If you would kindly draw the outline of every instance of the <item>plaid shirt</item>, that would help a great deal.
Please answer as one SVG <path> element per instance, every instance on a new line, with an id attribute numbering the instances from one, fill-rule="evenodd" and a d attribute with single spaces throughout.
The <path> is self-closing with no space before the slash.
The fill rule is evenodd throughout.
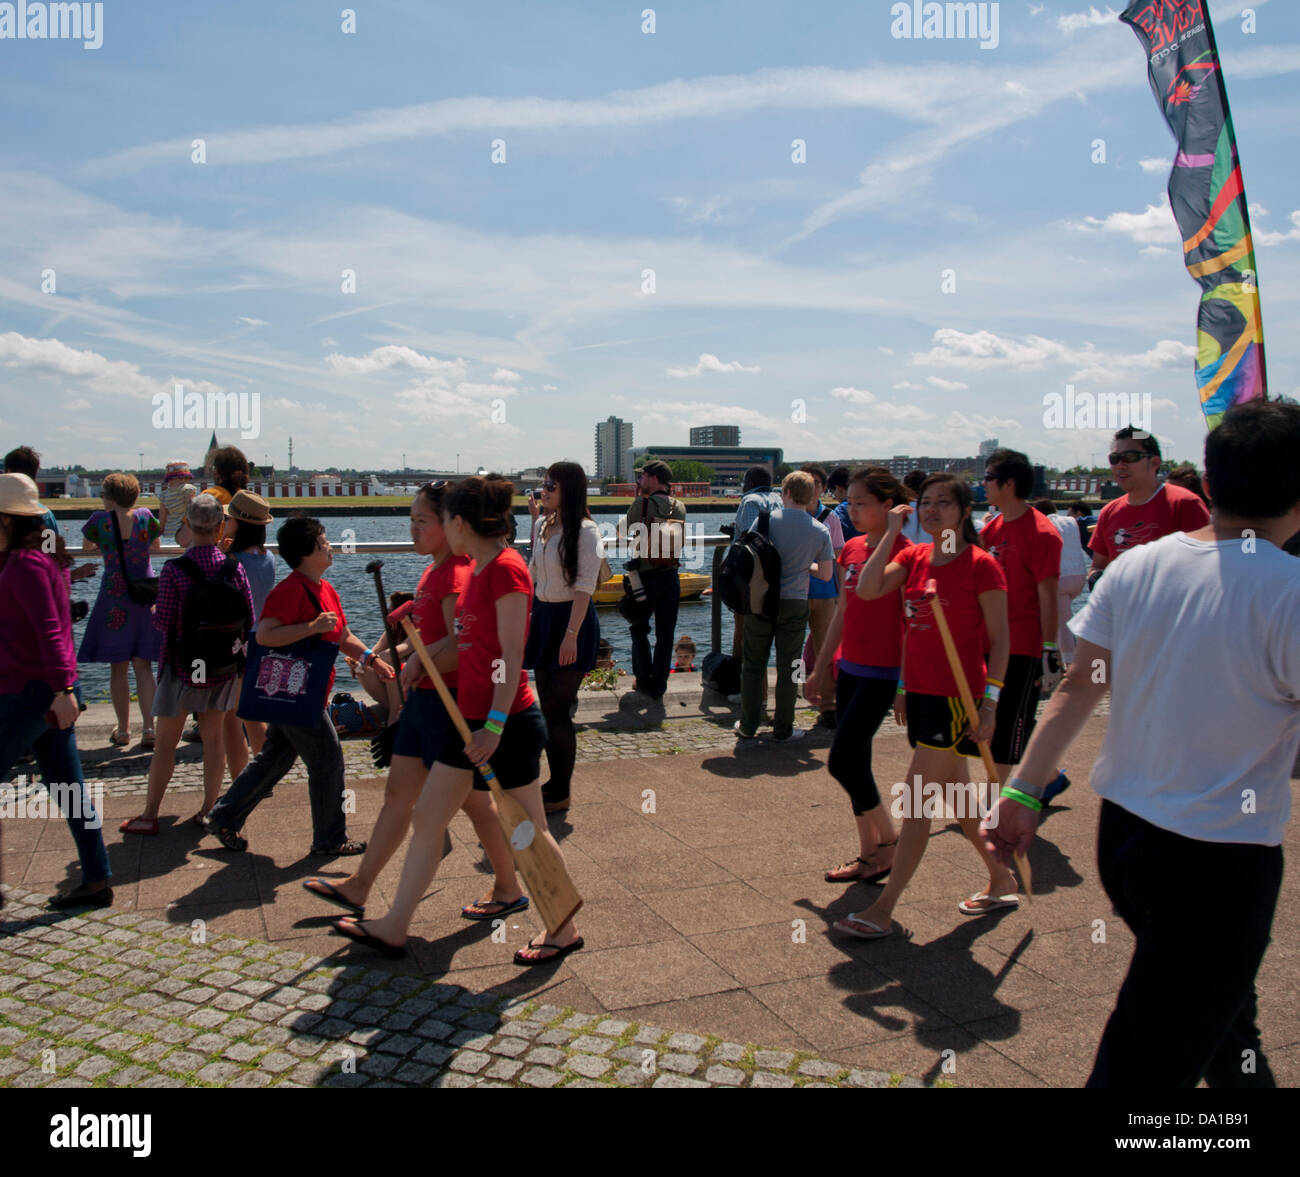
<path id="1" fill-rule="evenodd" d="M 164 565 L 160 576 L 156 606 L 152 618 L 153 626 L 162 632 L 163 638 L 159 659 L 159 675 L 167 667 L 173 666 L 172 649 L 180 634 L 183 598 L 191 580 L 172 560 Z M 215 545 L 190 547 L 187 554 L 205 574 L 211 576 L 221 565 L 227 556 Z M 256 625 L 256 619 L 249 583 L 242 567 L 236 567 L 235 580 L 245 596 L 250 616 Z M 186 685 L 196 685 L 191 677 L 187 668 L 181 668 L 179 675 Z M 206 686 L 219 685 L 234 676 L 230 675 L 211 679 L 201 685 Z"/>

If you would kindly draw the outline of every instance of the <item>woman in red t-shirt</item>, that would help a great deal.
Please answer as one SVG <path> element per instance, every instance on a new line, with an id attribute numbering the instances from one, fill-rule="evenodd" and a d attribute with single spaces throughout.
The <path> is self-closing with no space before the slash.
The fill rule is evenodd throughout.
<path id="1" fill-rule="evenodd" d="M 933 816 L 943 817 L 952 804 L 963 831 L 990 873 L 985 896 L 1005 897 L 1010 906 L 1018 886 L 1014 875 L 990 854 L 979 831 L 979 822 L 995 799 L 980 796 L 980 785 L 972 785 L 965 757 L 980 755 L 973 741 L 988 742 L 994 731 L 997 696 L 1010 653 L 1005 578 L 996 560 L 980 547 L 970 516 L 972 496 L 968 486 L 950 474 L 935 474 L 922 483 L 918 505 L 921 527 L 933 540 L 893 554 L 892 545 L 912 507 L 896 506 L 889 512 L 885 536 L 870 557 L 858 581 L 857 595 L 868 602 L 903 590 L 906 625 L 904 669 L 908 739 L 914 750 L 905 781 L 894 786 L 891 807 L 903 823 L 888 883 L 871 908 L 834 923 L 836 929 L 863 939 L 878 939 L 892 934 L 892 913 L 925 852 Z M 925 589 L 933 578 L 973 698 L 984 696 L 973 723 L 965 713 Z M 969 899 L 958 907 L 966 914 L 980 914 L 992 908 Z"/>
<path id="2" fill-rule="evenodd" d="M 830 690 L 834 670 L 835 710 L 839 718 L 828 760 L 828 770 L 850 796 L 860 844 L 858 857 L 827 872 L 827 883 L 875 882 L 890 874 L 896 841 L 893 823 L 881 800 L 872 770 L 872 740 L 892 707 L 899 723 L 904 722 L 900 681 L 903 639 L 903 598 L 901 588 L 868 601 L 856 595 L 860 575 L 869 558 L 886 536 L 889 508 L 908 502 L 907 489 L 883 468 L 869 467 L 857 470 L 849 482 L 847 499 L 850 521 L 859 534 L 847 542 L 837 558 L 846 573 L 814 670 L 805 685 L 805 697 L 816 707 Z M 894 557 L 912 545 L 903 536 L 895 535 L 892 550 Z"/>
<path id="3" fill-rule="evenodd" d="M 512 512 L 513 485 L 505 479 L 470 477 L 446 492 L 441 519 L 453 552 L 471 557 L 474 571 L 457 607 L 454 645 L 438 658 L 458 674 L 458 705 L 473 733 L 468 745 L 450 725 L 413 814 L 413 834 L 397 893 L 386 916 L 366 923 L 347 916 L 334 924 L 340 932 L 390 955 L 401 955 L 415 909 L 436 874 L 445 832 L 456 811 L 468 801 L 472 790 L 487 793 L 487 786 L 474 768 L 489 761 L 502 789 L 512 790 L 538 832 L 559 853 L 547 825 L 539 780 L 541 754 L 546 742 L 546 727 L 522 666 L 533 587 L 524 561 L 510 545 L 514 527 Z M 514 954 L 516 963 L 530 966 L 557 959 L 584 946 L 571 920 L 548 941 L 545 934 Z M 507 910 L 519 910 L 524 904 L 511 904 Z"/>
<path id="4" fill-rule="evenodd" d="M 315 876 L 304 881 L 304 888 L 329 902 L 361 914 L 376 879 L 404 841 L 411 825 L 411 815 L 451 722 L 442 701 L 407 642 L 400 643 L 397 652 L 404 699 L 383 802 L 364 857 L 355 873 L 337 882 Z M 403 615 L 410 614 L 437 665 L 455 645 L 454 617 L 458 599 L 470 581 L 472 562 L 468 556 L 453 553 L 442 525 L 441 511 L 447 480 L 424 484 L 410 506 L 410 532 L 415 552 L 431 559 L 420 579 L 414 600 L 389 616 L 395 626 Z M 491 919 L 527 906 L 515 873 L 513 858 L 488 794 L 474 792 L 463 806 L 493 866 L 495 879 L 492 895 L 461 909 L 464 919 Z M 457 680 L 455 668 L 442 671 L 454 696 Z"/>

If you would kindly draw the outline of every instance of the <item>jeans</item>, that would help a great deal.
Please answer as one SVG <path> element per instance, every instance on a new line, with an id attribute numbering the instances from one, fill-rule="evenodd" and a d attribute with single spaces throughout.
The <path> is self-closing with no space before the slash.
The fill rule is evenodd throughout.
<path id="1" fill-rule="evenodd" d="M 1158 828 L 1109 801 L 1103 801 L 1098 834 L 1098 859 L 1103 885 L 1114 906 L 1136 936 L 1135 951 L 1100 1044 L 1088 1086 L 1148 1091 L 1195 1087 L 1202 1077 L 1212 1087 L 1275 1087 L 1274 1078 L 1263 1053 L 1256 1019 L 1255 977 L 1267 947 L 1283 871 L 1282 847 L 1199 841 Z"/>
<path id="2" fill-rule="evenodd" d="M 0 695 L 0 778 L 4 777 L 29 747 L 34 752 L 43 782 L 59 804 L 77 848 L 84 884 L 110 879 L 111 871 L 102 834 L 102 818 L 97 812 L 85 783 L 76 742 L 75 726 L 60 730 L 47 727 L 46 716 L 53 702 L 53 689 L 40 680 L 32 680 L 17 694 Z M 79 792 L 80 817 L 77 813 L 78 804 L 68 795 L 72 787 Z"/>
<path id="3" fill-rule="evenodd" d="M 268 797 L 300 756 L 307 769 L 313 829 L 313 849 L 334 849 L 347 838 L 346 821 L 343 809 L 344 763 L 338 736 L 326 710 L 320 724 L 315 728 L 273 723 L 268 725 L 263 749 L 246 767 L 212 809 L 210 816 L 213 826 L 237 832 L 258 804 Z"/>
<path id="4" fill-rule="evenodd" d="M 651 620 L 631 624 L 629 628 L 632 646 L 632 661 L 636 689 L 657 698 L 666 692 L 672 659 L 674 635 L 680 600 L 680 586 L 676 568 L 644 568 L 639 573 L 649 601 L 653 608 L 652 618 L 655 630 L 655 645 L 652 657 L 649 639 Z"/>
<path id="5" fill-rule="evenodd" d="M 801 657 L 809 611 L 807 599 L 781 599 L 776 623 L 767 621 L 753 613 L 745 617 L 743 640 L 741 727 L 745 733 L 755 734 L 763 719 L 762 687 L 772 647 L 775 641 L 777 669 L 773 731 L 777 738 L 787 737 L 793 729 L 795 707 L 802 675 Z"/>

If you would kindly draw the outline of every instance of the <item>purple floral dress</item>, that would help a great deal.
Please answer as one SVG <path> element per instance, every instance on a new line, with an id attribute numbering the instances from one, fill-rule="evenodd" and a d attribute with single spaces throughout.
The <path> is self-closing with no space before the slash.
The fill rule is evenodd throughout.
<path id="1" fill-rule="evenodd" d="M 94 513 L 81 529 L 84 537 L 98 545 L 103 555 L 103 571 L 97 599 L 88 619 L 78 654 L 78 662 L 118 663 L 141 657 L 155 663 L 159 655 L 162 635 L 152 626 L 149 607 L 135 604 L 128 595 L 110 514 L 102 510 Z M 122 537 L 130 574 L 137 579 L 154 575 L 148 548 L 153 539 L 161 534 L 161 524 L 148 508 L 136 508 L 131 512 L 132 526 L 130 534 Z"/>

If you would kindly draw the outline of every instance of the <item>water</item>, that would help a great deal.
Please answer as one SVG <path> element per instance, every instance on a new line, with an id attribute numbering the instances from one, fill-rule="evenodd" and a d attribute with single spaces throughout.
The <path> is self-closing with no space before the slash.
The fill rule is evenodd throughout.
<path id="1" fill-rule="evenodd" d="M 373 576 L 366 574 L 365 565 L 375 558 L 383 561 L 382 576 L 385 593 L 397 591 L 413 592 L 427 560 L 415 553 L 343 554 L 338 548 L 348 537 L 358 542 L 409 540 L 408 523 L 404 516 L 331 517 L 324 520 L 336 557 L 326 577 L 338 591 L 352 631 L 372 645 L 384 632 Z M 681 602 L 675 636 L 690 635 L 697 645 L 697 668 L 712 645 L 712 597 L 707 596 Z M 602 636 L 611 641 L 617 665 L 631 673 L 631 646 L 627 623 L 615 607 L 598 608 Z M 109 669 L 107 664 L 87 663 L 79 668 L 87 702 L 106 701 L 109 696 Z M 690 534 L 717 534 L 721 524 L 734 521 L 733 511 L 689 515 Z M 73 584 L 72 596 L 93 605 L 99 582 L 99 576 Z M 732 614 L 724 607 L 721 612 L 721 650 L 730 653 L 734 628 Z M 702 560 L 689 570 L 709 572 L 712 565 L 712 549 L 700 549 Z M 69 544 L 78 543 L 80 523 L 64 523 L 62 530 Z M 74 640 L 79 648 L 86 622 L 82 620 L 74 626 Z M 518 535 L 526 537 L 529 524 L 526 516 L 517 518 Z M 596 515 L 600 524 L 616 524 L 617 515 Z M 623 571 L 623 560 L 610 556 L 610 565 L 616 573 Z M 288 573 L 287 565 L 277 564 L 277 580 Z M 1076 613 L 1088 596 L 1086 590 L 1075 602 Z M 340 689 L 348 689 L 346 672 L 340 682 Z M 162 561 L 154 560 L 154 573 L 160 571 Z"/>

